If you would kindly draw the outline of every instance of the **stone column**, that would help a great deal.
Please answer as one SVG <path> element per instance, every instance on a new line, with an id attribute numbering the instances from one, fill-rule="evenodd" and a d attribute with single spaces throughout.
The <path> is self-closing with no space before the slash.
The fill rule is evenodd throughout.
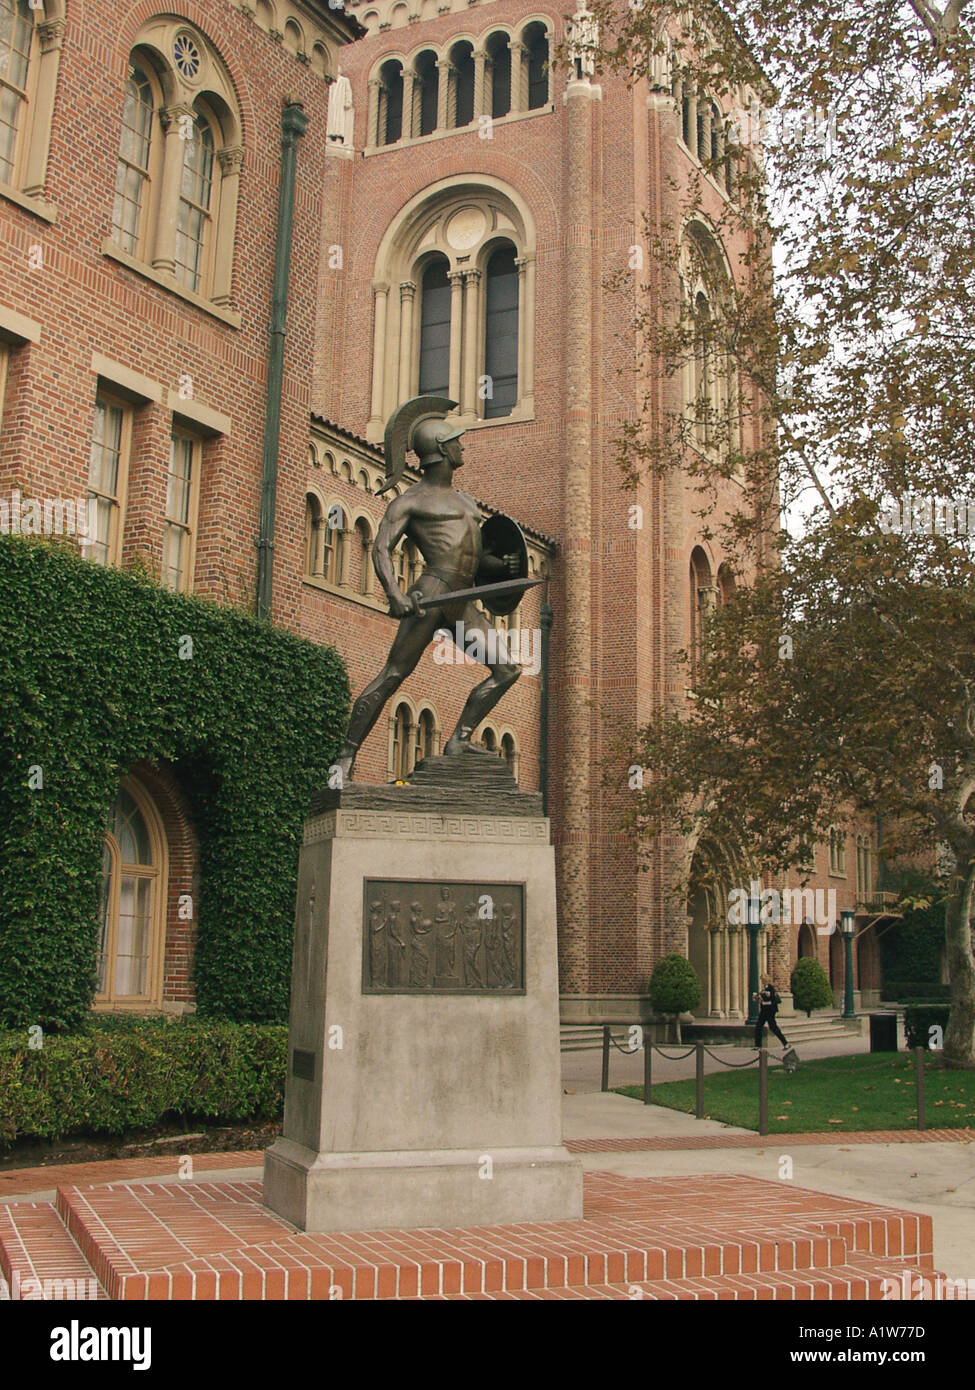
<path id="1" fill-rule="evenodd" d="M 450 102 L 452 82 L 453 67 L 449 60 L 439 59 L 436 64 L 438 71 L 438 101 L 437 130 L 443 130 L 448 129 L 450 124 Z"/>
<path id="2" fill-rule="evenodd" d="M 740 953 L 741 939 L 741 931 L 736 927 L 729 926 L 728 930 L 730 963 L 730 986 L 728 1007 L 730 1016 L 740 1016 L 741 1010 L 741 957 Z"/>
<path id="3" fill-rule="evenodd" d="M 402 75 L 403 86 L 402 109 L 402 139 L 412 139 L 415 133 L 414 120 L 415 92 L 417 87 L 414 70 L 404 68 Z"/>
<path id="4" fill-rule="evenodd" d="M 448 395 L 453 400 L 460 401 L 463 321 L 463 292 L 464 272 L 460 270 L 453 270 L 447 273 L 451 291 L 450 310 L 449 368 L 449 380 Z"/>
<path id="5" fill-rule="evenodd" d="M 232 303 L 232 278 L 240 176 L 243 157 L 243 147 L 238 146 L 222 149 L 217 152 L 217 160 L 221 173 L 219 212 L 213 263 L 212 300 L 218 305 L 223 306 Z"/>
<path id="6" fill-rule="evenodd" d="M 487 55 L 485 49 L 475 48 L 473 52 L 474 73 L 473 122 L 476 128 L 480 115 L 485 114 L 486 74 Z"/>
<path id="7" fill-rule="evenodd" d="M 511 45 L 511 102 L 510 109 L 511 113 L 526 111 L 528 107 L 529 50 L 526 46 L 516 42 Z"/>
<path id="8" fill-rule="evenodd" d="M 372 148 L 379 144 L 379 123 L 380 95 L 383 84 L 379 78 L 370 78 L 368 84 L 368 111 L 367 134 L 367 145 Z"/>
<path id="9" fill-rule="evenodd" d="M 709 961 L 709 1013 L 713 1016 L 719 1016 L 719 988 L 718 984 L 719 972 L 719 954 L 717 940 L 718 935 L 717 928 L 712 926 L 708 933 Z"/>
<path id="10" fill-rule="evenodd" d="M 44 197 L 60 56 L 67 22 L 62 18 L 47 21 L 41 19 L 36 26 L 40 54 L 37 60 L 37 76 L 24 177 L 23 192 L 28 197 Z"/>
<path id="11" fill-rule="evenodd" d="M 518 401 L 522 410 L 529 414 L 534 412 L 534 361 L 535 357 L 534 342 L 535 316 L 535 253 L 529 253 L 516 259 L 519 275 Z"/>
<path id="12" fill-rule="evenodd" d="M 372 374 L 371 424 L 383 425 L 385 417 L 383 408 L 384 392 L 384 369 L 387 307 L 389 286 L 384 283 L 373 285 L 374 297 L 374 332 Z"/>
<path id="13" fill-rule="evenodd" d="M 412 356 L 413 342 L 414 302 L 417 285 L 412 281 L 406 281 L 400 284 L 399 374 L 398 379 L 398 401 L 402 402 L 410 398 L 411 393 L 413 360 Z"/>
<path id="14" fill-rule="evenodd" d="M 478 290 L 481 274 L 480 270 L 472 268 L 464 270 L 463 341 L 463 351 L 461 393 L 461 415 L 475 415 L 477 411 L 477 364 Z"/>
<path id="15" fill-rule="evenodd" d="M 178 205 L 186 143 L 182 133 L 186 127 L 185 118 L 193 119 L 193 107 L 183 102 L 160 113 L 165 132 L 164 157 L 161 188 L 156 227 L 156 236 L 152 264 L 156 269 L 175 274 L 175 251 Z"/>
<path id="16" fill-rule="evenodd" d="M 591 832 L 594 775 L 591 762 L 592 578 L 592 349 L 593 297 L 600 279 L 593 269 L 594 204 L 600 193 L 594 186 L 593 131 L 600 89 L 587 82 L 569 82 L 566 91 L 567 146 L 565 360 L 566 367 L 565 392 L 564 570 L 565 616 L 562 626 L 563 662 L 560 705 L 563 742 L 561 805 L 561 945 L 564 987 L 587 993 L 591 987 L 589 964 Z"/>

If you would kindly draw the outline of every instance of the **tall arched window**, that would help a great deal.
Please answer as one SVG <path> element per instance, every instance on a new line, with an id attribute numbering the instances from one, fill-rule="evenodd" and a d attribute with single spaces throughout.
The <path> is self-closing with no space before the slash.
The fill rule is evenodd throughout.
<path id="1" fill-rule="evenodd" d="M 866 901 L 871 897 L 873 885 L 872 880 L 871 849 L 870 837 L 861 833 L 856 839 L 857 851 L 857 897 L 862 901 Z"/>
<path id="2" fill-rule="evenodd" d="M 176 278 L 189 289 L 199 293 L 206 274 L 208 258 L 212 248 L 212 203 L 214 196 L 214 168 L 215 142 L 211 123 L 203 112 L 197 112 L 188 128 L 193 134 L 182 142 L 184 149 L 180 194 L 178 202 L 175 265 Z"/>
<path id="3" fill-rule="evenodd" d="M 434 756 L 436 752 L 436 727 L 434 715 L 428 708 L 421 712 L 417 722 L 417 748 L 416 757 L 417 761 Z"/>
<path id="4" fill-rule="evenodd" d="M 426 51 L 418 56 L 415 63 L 415 78 L 414 93 L 418 109 L 418 120 L 414 127 L 418 135 L 423 136 L 433 133 L 437 129 L 439 97 L 439 71 L 436 52 Z"/>
<path id="5" fill-rule="evenodd" d="M 234 246 L 240 174 L 243 156 L 242 131 L 234 86 L 220 58 L 201 34 L 173 16 L 158 16 L 144 24 L 131 51 L 128 82 L 120 116 L 111 238 L 102 250 L 127 264 L 133 260 L 147 264 L 169 287 L 222 308 L 232 303 Z"/>
<path id="6" fill-rule="evenodd" d="M 501 755 L 512 775 L 517 781 L 518 769 L 518 756 L 514 738 L 510 733 L 505 733 L 501 740 Z"/>
<path id="7" fill-rule="evenodd" d="M 27 0 L 0 0 L 0 180 L 9 184 L 14 184 L 19 155 L 25 142 L 28 111 L 28 88 L 34 31 L 34 16 Z"/>
<path id="8" fill-rule="evenodd" d="M 698 546 L 692 553 L 690 565 L 691 636 L 690 653 L 692 682 L 701 676 L 707 655 L 709 619 L 715 604 L 716 593 L 713 584 L 711 566 L 703 550 Z"/>
<path id="9" fill-rule="evenodd" d="M 685 354 L 684 394 L 688 442 L 723 462 L 736 457 L 740 443 L 736 375 L 733 357 L 728 349 L 727 326 L 732 299 L 729 270 L 717 237 L 700 221 L 688 228 L 681 249 L 681 268 Z"/>
<path id="10" fill-rule="evenodd" d="M 421 296 L 419 365 L 418 393 L 446 395 L 449 388 L 451 295 L 448 277 L 448 261 L 439 257 L 429 262 L 423 273 Z"/>
<path id="11" fill-rule="evenodd" d="M 147 218 L 145 214 L 150 198 L 155 108 L 160 99 L 152 82 L 141 66 L 132 65 L 129 69 L 123 113 L 116 174 L 113 216 L 113 235 L 120 248 L 132 256 L 138 256 L 144 247 Z"/>
<path id="12" fill-rule="evenodd" d="M 523 34 L 523 42 L 528 52 L 528 110 L 539 109 L 549 102 L 549 44 L 547 32 L 542 24 L 535 22 L 527 26 Z"/>
<path id="13" fill-rule="evenodd" d="M 405 702 L 401 702 L 396 708 L 393 718 L 393 729 L 390 773 L 392 781 L 401 781 L 407 778 L 413 767 L 414 743 L 414 728 L 411 709 Z"/>
<path id="14" fill-rule="evenodd" d="M 490 109 L 492 117 L 496 119 L 508 115 L 512 108 L 512 71 L 511 50 L 507 33 L 502 32 L 490 35 L 486 43 L 486 50 L 490 64 L 491 84 L 491 102 Z"/>
<path id="15" fill-rule="evenodd" d="M 510 415 L 518 396 L 518 272 L 514 247 L 506 243 L 492 252 L 486 266 L 485 344 L 485 375 L 488 379 L 484 411 L 485 418 Z"/>
<path id="16" fill-rule="evenodd" d="M 373 538 L 370 526 L 365 519 L 359 518 L 355 525 L 358 552 L 359 590 L 362 594 L 369 594 L 371 590 L 372 566 L 371 561 Z"/>
<path id="17" fill-rule="evenodd" d="M 483 730 L 481 741 L 483 748 L 488 751 L 494 753 L 498 752 L 497 736 L 496 732 L 490 725 Z"/>
<path id="18" fill-rule="evenodd" d="M 696 437 L 699 443 L 706 446 L 712 442 L 714 432 L 715 386 L 713 327 L 710 305 L 707 297 L 702 291 L 695 296 L 694 315 L 694 401 Z"/>
<path id="19" fill-rule="evenodd" d="M 309 576 L 321 576 L 323 561 L 322 546 L 325 527 L 321 504 L 318 498 L 313 494 L 307 494 L 305 506 L 305 573 Z"/>
<path id="20" fill-rule="evenodd" d="M 458 129 L 470 124 L 474 117 L 474 65 L 473 50 L 470 42 L 464 42 L 455 46 L 451 53 L 452 72 L 454 91 L 454 119 L 452 123 Z"/>
<path id="21" fill-rule="evenodd" d="M 402 64 L 394 59 L 383 65 L 380 71 L 381 91 L 380 124 L 380 143 L 387 145 L 395 143 L 401 138 L 403 130 L 403 94 L 404 90 Z"/>
<path id="22" fill-rule="evenodd" d="M 96 1003 L 106 1007 L 117 1005 L 126 1007 L 149 1006 L 161 995 L 160 963 L 163 945 L 167 863 L 165 837 L 160 818 L 145 790 L 129 780 L 121 787 L 109 820 L 103 851 L 100 914 L 101 918 Z"/>

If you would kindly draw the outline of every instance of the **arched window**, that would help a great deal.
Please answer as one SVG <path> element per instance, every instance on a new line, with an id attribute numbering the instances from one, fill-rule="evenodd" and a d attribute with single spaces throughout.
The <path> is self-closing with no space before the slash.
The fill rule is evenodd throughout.
<path id="1" fill-rule="evenodd" d="M 19 147 L 23 147 L 28 115 L 28 86 L 34 34 L 34 17 L 27 0 L 0 0 L 0 180 L 13 185 L 18 162 Z"/>
<path id="2" fill-rule="evenodd" d="M 730 276 L 719 243 L 711 231 L 701 222 L 695 222 L 686 232 L 681 249 L 681 276 L 684 307 L 683 336 L 686 344 L 684 386 L 687 438 L 698 450 L 710 452 L 717 461 L 735 460 L 740 443 L 736 376 L 733 358 L 728 350 L 726 336 L 727 316 L 731 302 Z"/>
<path id="3" fill-rule="evenodd" d="M 392 781 L 401 781 L 407 778 L 413 767 L 414 741 L 414 728 L 411 709 L 403 702 L 397 706 L 393 718 L 390 775 Z"/>
<path id="4" fill-rule="evenodd" d="M 161 819 L 146 792 L 133 781 L 123 783 L 111 814 L 103 850 L 100 911 L 101 925 L 98 961 L 98 980 L 95 1003 L 103 1006 L 148 1007 L 160 996 L 166 886 L 166 844 Z"/>
<path id="5" fill-rule="evenodd" d="M 305 504 L 305 572 L 307 576 L 320 577 L 322 573 L 323 557 L 322 549 L 325 529 L 321 503 L 315 495 L 307 494 Z"/>
<path id="6" fill-rule="evenodd" d="M 857 836 L 857 897 L 862 901 L 868 901 L 871 897 L 873 885 L 872 880 L 871 847 L 869 836 L 861 834 Z"/>
<path id="7" fill-rule="evenodd" d="M 690 673 L 693 682 L 700 677 L 707 654 L 709 620 L 715 604 L 716 592 L 713 584 L 711 568 L 703 549 L 696 547 L 692 554 L 690 565 L 691 639 L 690 648 L 691 666 Z"/>
<path id="8" fill-rule="evenodd" d="M 507 33 L 502 32 L 490 35 L 486 43 L 486 50 L 490 67 L 491 91 L 490 114 L 496 119 L 506 116 L 512 110 L 512 73 L 511 50 Z"/>
<path id="9" fill-rule="evenodd" d="M 528 82 L 528 110 L 538 109 L 548 104 L 549 98 L 549 46 L 548 35 L 542 23 L 534 22 L 526 27 L 523 33 L 522 40 L 527 52 Z"/>
<path id="10" fill-rule="evenodd" d="M 369 439 L 381 439 L 387 417 L 398 403 L 415 394 L 441 394 L 459 402 L 459 417 L 466 427 L 477 420 L 501 422 L 509 418 L 527 419 L 533 417 L 535 261 L 534 228 L 528 211 L 514 190 L 502 190 L 498 180 L 484 174 L 466 184 L 454 181 L 417 195 L 401 210 L 381 241 L 374 268 L 375 324 Z"/>
<path id="11" fill-rule="evenodd" d="M 153 141 L 154 136 L 155 108 L 161 99 L 149 77 L 141 66 L 132 65 L 129 69 L 123 113 L 116 176 L 113 215 L 113 236 L 119 247 L 133 257 L 138 257 L 143 250 L 148 219 L 145 213 L 150 201 L 150 191 L 154 150 Z"/>
<path id="12" fill-rule="evenodd" d="M 417 722 L 417 738 L 416 761 L 436 755 L 436 726 L 433 712 L 426 708 L 421 713 Z"/>
<path id="13" fill-rule="evenodd" d="M 431 51 L 426 51 L 418 56 L 415 63 L 415 72 L 414 97 L 417 108 L 417 119 L 414 126 L 415 132 L 422 137 L 432 133 L 437 129 L 439 97 L 439 69 L 437 65 L 437 54 Z"/>
<path id="14" fill-rule="evenodd" d="M 328 509 L 323 530 L 323 563 L 322 576 L 328 583 L 338 586 L 344 582 L 344 548 L 346 519 L 342 508 L 334 504 Z"/>
<path id="15" fill-rule="evenodd" d="M 452 78 L 454 93 L 453 107 L 454 113 L 453 122 L 447 122 L 457 128 L 465 127 L 474 120 L 474 80 L 475 72 L 472 46 L 468 41 L 456 45 L 451 52 Z"/>
<path id="16" fill-rule="evenodd" d="M 518 272 L 514 247 L 506 243 L 492 252 L 486 266 L 485 375 L 488 380 L 484 411 L 485 419 L 510 415 L 518 396 Z"/>
<path id="17" fill-rule="evenodd" d="M 439 257 L 430 261 L 423 272 L 421 296 L 419 366 L 419 394 L 433 394 L 446 395 L 449 388 L 451 294 L 448 276 L 448 261 Z"/>
<path id="18" fill-rule="evenodd" d="M 191 291 L 200 292 L 206 277 L 212 246 L 215 141 L 211 123 L 202 112 L 197 112 L 187 128 L 193 133 L 183 141 L 183 160 L 180 193 L 178 202 L 175 265 L 176 278 Z"/>
<path id="19" fill-rule="evenodd" d="M 501 740 L 501 755 L 513 777 L 517 782 L 518 768 L 518 756 L 514 738 L 510 733 L 505 733 Z"/>
<path id="20" fill-rule="evenodd" d="M 158 16 L 143 26 L 130 53 L 129 74 L 120 119 L 111 237 L 104 253 L 128 263 L 134 260 L 149 265 L 167 287 L 222 308 L 232 303 L 234 247 L 240 173 L 242 161 L 241 124 L 233 84 L 220 58 L 202 35 L 173 16 Z"/>
<path id="21" fill-rule="evenodd" d="M 722 605 L 729 603 L 735 594 L 736 584 L 734 576 L 730 568 L 725 562 L 718 567 L 717 580 L 717 601 Z"/>
<path id="22" fill-rule="evenodd" d="M 365 470 L 359 470 L 357 477 L 357 482 L 358 486 L 362 487 L 366 492 L 370 492 L 369 477 Z"/>
<path id="23" fill-rule="evenodd" d="M 386 145 L 394 144 L 402 137 L 403 123 L 403 79 L 402 64 L 394 59 L 383 65 L 380 71 L 381 90 L 380 95 L 380 143 Z"/>
<path id="24" fill-rule="evenodd" d="M 489 726 L 483 730 L 481 741 L 483 747 L 488 751 L 494 753 L 498 752 L 497 735 L 494 729 Z"/>
<path id="25" fill-rule="evenodd" d="M 709 301 L 702 291 L 695 296 L 694 315 L 694 397 L 695 429 L 698 442 L 705 446 L 711 444 L 714 432 L 715 394 L 715 374 L 713 361 L 714 345 L 713 337 L 714 331 Z"/>
<path id="26" fill-rule="evenodd" d="M 355 524 L 355 531 L 357 542 L 359 578 L 359 592 L 366 594 L 371 593 L 372 567 L 371 560 L 373 541 L 371 529 L 364 518 L 359 518 Z"/>
<path id="27" fill-rule="evenodd" d="M 829 831 L 829 853 L 830 873 L 837 875 L 845 875 L 845 834 L 838 827 L 831 827 Z"/>

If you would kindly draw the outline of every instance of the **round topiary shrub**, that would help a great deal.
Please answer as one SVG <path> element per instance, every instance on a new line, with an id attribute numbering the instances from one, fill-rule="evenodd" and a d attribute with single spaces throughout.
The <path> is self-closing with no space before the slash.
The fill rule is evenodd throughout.
<path id="1" fill-rule="evenodd" d="M 813 1009 L 827 1007 L 833 1004 L 833 993 L 827 975 L 818 961 L 811 957 L 804 957 L 799 959 L 792 972 L 790 983 L 795 1008 L 806 1012 L 809 1017 Z"/>
<path id="2" fill-rule="evenodd" d="M 674 1016 L 677 1040 L 681 1042 L 680 1014 L 694 1009 L 699 1005 L 701 998 L 701 986 L 694 969 L 686 958 L 676 953 L 663 957 L 656 965 L 651 976 L 649 991 L 651 1006 L 655 1012 Z"/>

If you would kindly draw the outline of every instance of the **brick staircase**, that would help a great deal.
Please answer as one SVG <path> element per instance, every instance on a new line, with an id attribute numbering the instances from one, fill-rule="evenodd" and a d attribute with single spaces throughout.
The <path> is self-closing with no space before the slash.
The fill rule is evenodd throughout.
<path id="1" fill-rule="evenodd" d="M 549 1299 L 873 1299 L 898 1296 L 907 1271 L 933 1276 L 931 1218 L 741 1176 L 634 1179 L 603 1172 L 585 1174 L 585 1217 L 578 1221 L 440 1230 L 303 1234 L 261 1206 L 260 1182 L 136 1182 L 59 1188 L 54 1202 L 14 1202 L 0 1208 L 0 1273 L 17 1288 L 28 1289 L 27 1280 L 94 1280 L 99 1296 L 114 1299 Z"/>

